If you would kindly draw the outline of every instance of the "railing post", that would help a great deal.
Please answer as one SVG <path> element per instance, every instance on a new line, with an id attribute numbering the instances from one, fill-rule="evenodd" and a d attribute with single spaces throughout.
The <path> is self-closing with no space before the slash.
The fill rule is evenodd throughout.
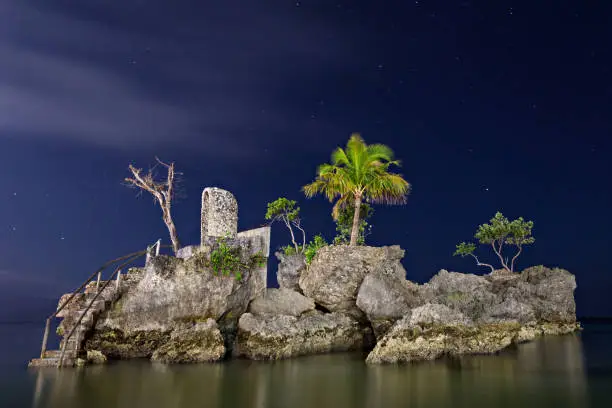
<path id="1" fill-rule="evenodd" d="M 100 291 L 99 290 L 100 283 L 101 279 L 101 272 L 98 272 L 96 286 L 96 292 Z"/>
<path id="2" fill-rule="evenodd" d="M 119 289 L 121 277 L 121 270 L 119 270 L 117 275 L 116 282 L 116 289 L 114 290 L 118 291 Z"/>
<path id="3" fill-rule="evenodd" d="M 148 246 L 146 252 L 145 266 L 148 265 L 152 256 L 152 246 Z"/>
<path id="4" fill-rule="evenodd" d="M 50 326 L 50 318 L 47 318 L 42 342 L 41 353 L 40 357 L 42 360 L 45 356 L 47 345 L 48 337 Z"/>

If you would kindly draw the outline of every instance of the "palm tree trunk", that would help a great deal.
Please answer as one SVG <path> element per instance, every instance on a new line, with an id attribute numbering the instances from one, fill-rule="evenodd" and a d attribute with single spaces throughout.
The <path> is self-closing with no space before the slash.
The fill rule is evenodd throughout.
<path id="1" fill-rule="evenodd" d="M 361 204 L 361 195 L 356 195 L 355 201 L 355 205 L 351 234 L 349 246 L 356 246 L 358 238 L 359 232 L 359 223 Z"/>

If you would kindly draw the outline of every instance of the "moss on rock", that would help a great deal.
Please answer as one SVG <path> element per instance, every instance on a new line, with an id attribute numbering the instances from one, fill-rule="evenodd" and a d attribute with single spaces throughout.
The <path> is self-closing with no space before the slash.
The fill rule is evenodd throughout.
<path id="1" fill-rule="evenodd" d="M 159 347 L 152 355 L 152 360 L 165 363 L 186 363 L 209 362 L 219 361 L 224 357 L 225 351 L 224 341 L 220 331 L 216 323 L 213 319 L 209 319 L 204 322 L 180 329 L 174 330 L 171 335 L 169 341 Z"/>
<path id="2" fill-rule="evenodd" d="M 90 338 L 86 341 L 85 350 L 98 350 L 109 358 L 114 359 L 146 358 L 151 357 L 154 351 L 169 340 L 170 336 L 169 332 L 163 332 L 158 330 L 142 331 L 138 331 L 127 334 L 120 330 L 112 329 L 104 329 L 100 330 L 96 330 Z"/>

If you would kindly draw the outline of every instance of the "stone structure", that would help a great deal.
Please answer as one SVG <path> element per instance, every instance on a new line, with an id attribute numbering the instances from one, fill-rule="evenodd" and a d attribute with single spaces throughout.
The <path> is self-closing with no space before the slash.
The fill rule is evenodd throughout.
<path id="1" fill-rule="evenodd" d="M 202 196 L 201 217 L 201 244 L 204 245 L 206 237 L 219 237 L 228 235 L 233 238 L 237 233 L 238 211 L 238 205 L 234 196 L 228 191 L 214 187 L 208 187 L 203 190 Z"/>

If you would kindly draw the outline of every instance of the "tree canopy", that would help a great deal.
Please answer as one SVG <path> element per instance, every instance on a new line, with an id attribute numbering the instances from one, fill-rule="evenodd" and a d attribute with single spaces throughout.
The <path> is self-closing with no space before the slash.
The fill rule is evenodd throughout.
<path id="1" fill-rule="evenodd" d="M 533 221 L 526 221 L 521 217 L 510 222 L 501 212 L 497 212 L 493 218 L 487 223 L 480 225 L 474 236 L 480 244 L 490 245 L 500 261 L 503 268 L 511 272 L 514 272 L 515 261 L 522 252 L 524 246 L 531 244 L 536 241 L 532 235 Z M 456 246 L 456 250 L 454 254 L 462 257 L 471 256 L 476 259 L 478 265 L 490 267 L 494 271 L 493 265 L 481 263 L 474 254 L 476 247 L 475 243 L 467 242 L 462 242 Z M 510 261 L 503 255 L 504 245 L 507 245 L 516 247 L 516 251 Z"/>
<path id="2" fill-rule="evenodd" d="M 335 221 L 338 217 L 341 209 L 349 203 L 353 203 L 354 212 L 351 230 L 350 245 L 356 245 L 358 238 L 360 211 L 362 202 L 389 204 L 404 204 L 410 189 L 410 184 L 399 174 L 388 172 L 391 166 L 400 166 L 400 161 L 394 159 L 394 153 L 388 146 L 381 144 L 367 145 L 358 133 L 353 133 L 350 138 L 345 149 L 339 147 L 332 153 L 331 162 L 320 165 L 317 170 L 317 177 L 313 182 L 304 186 L 303 191 L 307 197 L 312 197 L 317 194 L 322 194 L 331 202 L 336 201 L 333 207 L 332 214 Z"/>

